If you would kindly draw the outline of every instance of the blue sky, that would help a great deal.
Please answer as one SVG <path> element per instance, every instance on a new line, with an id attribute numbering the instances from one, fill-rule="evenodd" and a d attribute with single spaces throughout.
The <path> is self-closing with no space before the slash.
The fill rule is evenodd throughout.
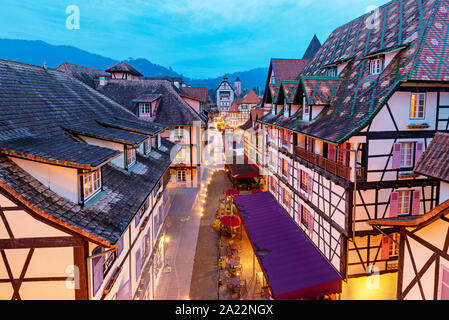
<path id="1" fill-rule="evenodd" d="M 382 5 L 387 0 L 270 0 L 128 0 L 44 0 L 24 0 L 18 1 L 0 0 L 0 37 L 31 40 L 42 40 L 55 45 L 69 45 L 119 60 L 129 58 L 145 58 L 155 63 L 172 68 L 176 71 L 189 77 L 200 78 L 221 76 L 226 73 L 268 66 L 271 57 L 284 58 L 301 58 L 307 46 L 315 33 L 322 43 L 335 28 L 365 13 L 368 7 Z M 80 11 L 80 30 L 70 30 L 66 28 L 66 8 L 70 5 L 77 5 Z"/>

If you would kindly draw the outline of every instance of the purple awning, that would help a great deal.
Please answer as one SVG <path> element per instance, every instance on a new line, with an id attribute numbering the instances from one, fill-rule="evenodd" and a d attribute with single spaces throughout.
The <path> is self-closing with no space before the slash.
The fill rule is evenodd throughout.
<path id="1" fill-rule="evenodd" d="M 299 227 L 277 202 L 270 193 L 266 192 L 245 196 L 235 197 L 235 202 L 252 245 L 263 270 L 275 299 L 280 300 L 290 300 L 306 298 L 312 298 L 341 292 L 342 284 L 341 276 L 313 243 L 302 231 Z"/>

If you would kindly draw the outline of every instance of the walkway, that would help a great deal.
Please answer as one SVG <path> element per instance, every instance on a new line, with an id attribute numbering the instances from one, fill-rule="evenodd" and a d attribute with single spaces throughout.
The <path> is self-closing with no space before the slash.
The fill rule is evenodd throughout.
<path id="1" fill-rule="evenodd" d="M 231 188 L 231 184 L 223 170 L 215 173 L 209 186 L 208 191 L 208 197 L 204 209 L 204 216 L 201 220 L 201 222 L 196 251 L 192 279 L 190 287 L 190 299 L 195 300 L 218 300 L 218 270 L 219 246 L 220 234 L 210 227 L 215 219 L 216 211 L 218 207 L 218 201 L 224 190 Z"/>

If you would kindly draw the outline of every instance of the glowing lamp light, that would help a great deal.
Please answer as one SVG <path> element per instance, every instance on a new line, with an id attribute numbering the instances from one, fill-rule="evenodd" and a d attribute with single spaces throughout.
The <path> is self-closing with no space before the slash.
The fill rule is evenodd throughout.
<path id="1" fill-rule="evenodd" d="M 165 238 L 165 243 L 169 243 L 170 242 L 170 238 L 168 237 Z"/>

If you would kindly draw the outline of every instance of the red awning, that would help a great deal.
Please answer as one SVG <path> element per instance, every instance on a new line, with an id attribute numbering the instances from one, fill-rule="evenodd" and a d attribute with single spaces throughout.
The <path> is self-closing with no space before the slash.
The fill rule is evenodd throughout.
<path id="1" fill-rule="evenodd" d="M 233 178 L 236 179 L 255 178 L 260 176 L 259 168 L 255 165 L 245 164 L 234 164 L 232 165 L 228 165 L 228 167 L 230 171 Z"/>

